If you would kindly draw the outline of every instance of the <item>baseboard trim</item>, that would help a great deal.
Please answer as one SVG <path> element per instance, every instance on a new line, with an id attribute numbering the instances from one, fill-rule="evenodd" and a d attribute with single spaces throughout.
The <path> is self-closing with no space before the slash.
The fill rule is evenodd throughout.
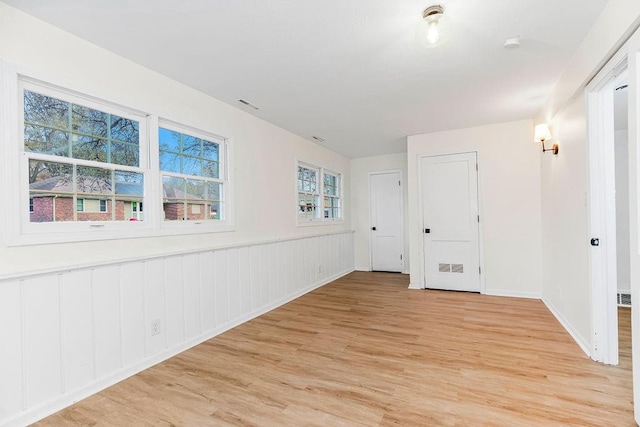
<path id="1" fill-rule="evenodd" d="M 425 288 L 421 285 L 423 284 L 410 283 L 408 288 L 411 289 L 423 289 Z"/>
<path id="2" fill-rule="evenodd" d="M 489 289 L 484 292 L 485 295 L 494 296 L 508 297 L 517 298 L 536 299 L 541 300 L 541 293 L 531 292 L 517 291 L 494 289 Z"/>
<path id="3" fill-rule="evenodd" d="M 546 299 L 545 298 L 541 298 L 542 301 L 550 312 L 551 312 L 558 321 L 569 334 L 582 350 L 588 357 L 594 360 L 593 353 L 591 347 L 576 330 L 572 328 L 567 320 L 560 313 L 553 304 Z"/>
<path id="4" fill-rule="evenodd" d="M 29 425 L 99 392 L 140 372 L 179 354 L 214 337 L 300 297 L 354 271 L 354 269 L 348 269 L 342 272 L 332 276 L 265 306 L 257 310 L 184 342 L 179 345 L 155 354 L 131 366 L 116 372 L 106 377 L 99 379 L 84 387 L 46 402 L 9 418 L 0 420 L 1 426 L 20 426 Z"/>

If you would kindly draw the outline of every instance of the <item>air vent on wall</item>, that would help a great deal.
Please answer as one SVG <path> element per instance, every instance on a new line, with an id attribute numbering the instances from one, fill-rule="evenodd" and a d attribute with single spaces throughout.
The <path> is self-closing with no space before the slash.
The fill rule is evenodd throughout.
<path id="1" fill-rule="evenodd" d="M 438 271 L 441 273 L 464 273 L 464 269 L 463 264 L 457 264 L 439 263 L 438 266 Z"/>
<path id="2" fill-rule="evenodd" d="M 618 305 L 623 306 L 631 306 L 631 297 L 630 293 L 618 293 L 617 296 L 617 301 Z"/>
<path id="3" fill-rule="evenodd" d="M 454 273 L 463 273 L 464 271 L 463 264 L 452 264 L 451 272 Z"/>
<path id="4" fill-rule="evenodd" d="M 238 102 L 255 110 L 259 110 L 259 107 L 243 99 L 239 99 Z"/>

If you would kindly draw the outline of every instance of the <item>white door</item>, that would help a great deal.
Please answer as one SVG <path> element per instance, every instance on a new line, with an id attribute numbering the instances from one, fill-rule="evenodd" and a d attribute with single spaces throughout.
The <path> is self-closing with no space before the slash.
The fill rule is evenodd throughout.
<path id="1" fill-rule="evenodd" d="M 421 158 L 420 163 L 422 205 L 425 288 L 480 292 L 479 246 L 478 242 L 479 228 L 476 153 L 465 153 Z"/>
<path id="2" fill-rule="evenodd" d="M 404 262 L 403 197 L 401 171 L 374 173 L 370 175 L 371 232 L 371 259 L 373 271 L 403 272 Z"/>

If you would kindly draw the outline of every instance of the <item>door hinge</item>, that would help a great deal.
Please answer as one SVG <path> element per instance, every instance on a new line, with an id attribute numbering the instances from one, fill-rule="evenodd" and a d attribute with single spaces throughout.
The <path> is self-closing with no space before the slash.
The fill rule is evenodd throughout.
<path id="1" fill-rule="evenodd" d="M 478 224 L 480 221 L 480 217 L 478 214 L 477 219 Z"/>
<path id="2" fill-rule="evenodd" d="M 478 171 L 478 163 L 476 163 L 475 166 L 476 171 Z"/>
<path id="3" fill-rule="evenodd" d="M 399 185 L 400 187 L 401 185 L 401 181 L 398 181 Z"/>
<path id="4" fill-rule="evenodd" d="M 479 274 L 481 274 L 481 267 L 479 267 Z"/>
<path id="5" fill-rule="evenodd" d="M 403 259 L 403 255 L 401 253 L 400 255 L 400 259 L 402 260 Z"/>

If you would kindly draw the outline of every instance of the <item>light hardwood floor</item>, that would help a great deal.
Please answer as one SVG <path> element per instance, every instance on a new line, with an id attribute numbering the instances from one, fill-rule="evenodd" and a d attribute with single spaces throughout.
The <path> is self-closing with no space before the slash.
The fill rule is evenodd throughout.
<path id="1" fill-rule="evenodd" d="M 143 372 L 42 421 L 39 425 L 134 425 L 351 426 L 496 425 L 500 426 L 545 425 L 616 426 L 633 425 L 630 346 L 621 350 L 621 366 L 604 366 L 589 360 L 540 301 L 453 292 L 407 290 L 407 276 L 393 274 L 355 272 Z M 622 311 L 621 326 L 629 318 Z"/>

